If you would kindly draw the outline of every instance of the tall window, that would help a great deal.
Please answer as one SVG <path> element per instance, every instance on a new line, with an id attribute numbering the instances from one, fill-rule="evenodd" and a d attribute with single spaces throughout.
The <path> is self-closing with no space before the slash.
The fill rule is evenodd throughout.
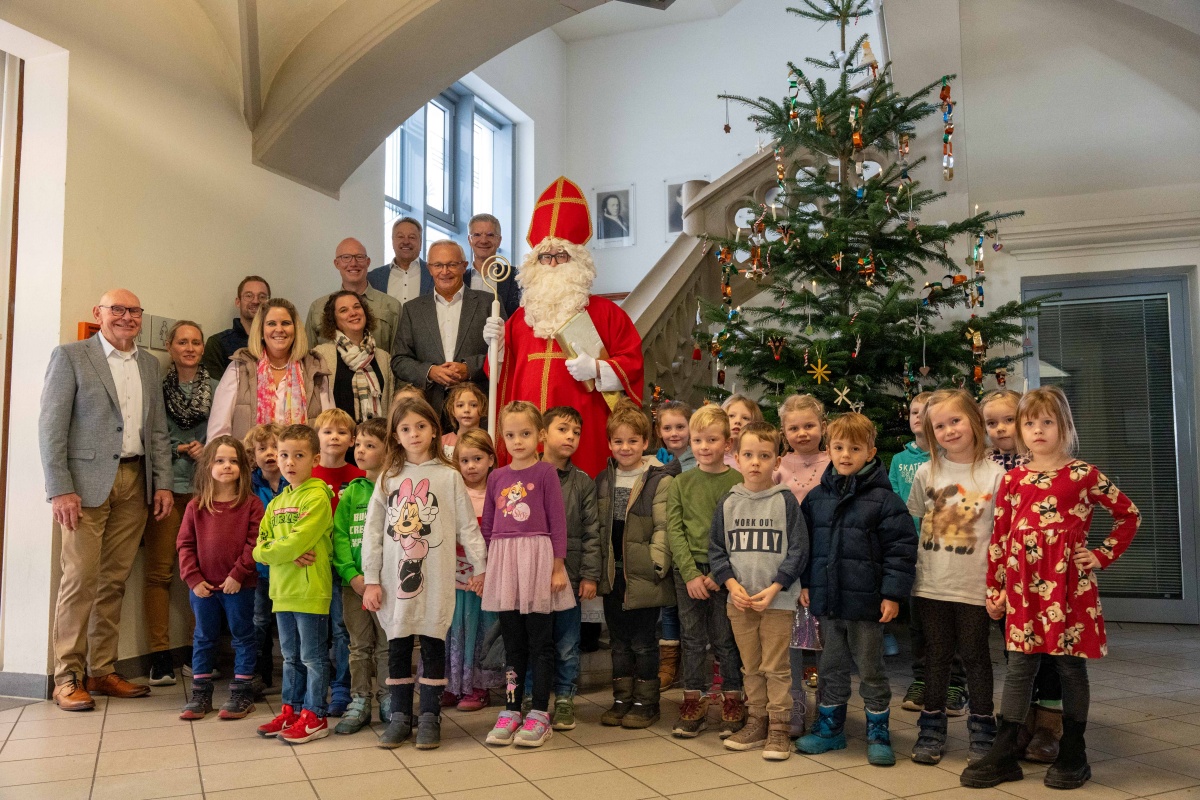
<path id="1" fill-rule="evenodd" d="M 504 233 L 511 234 L 513 199 L 513 123 L 471 93 L 457 85 L 428 103 L 388 137 L 385 148 L 384 216 L 386 221 L 385 242 L 390 242 L 390 222 L 398 216 L 411 216 L 421 219 L 426 229 L 424 239 L 426 254 L 429 242 L 450 237 L 467 247 L 468 221 L 474 213 L 491 213 L 500 219 Z M 502 254 L 511 255 L 510 244 L 515 240 L 510 234 L 501 249 Z"/>

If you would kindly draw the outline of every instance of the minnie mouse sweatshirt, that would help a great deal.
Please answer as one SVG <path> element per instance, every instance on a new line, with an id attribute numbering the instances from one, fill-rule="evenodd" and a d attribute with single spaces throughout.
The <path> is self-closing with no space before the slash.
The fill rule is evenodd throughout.
<path id="1" fill-rule="evenodd" d="M 416 634 L 444 640 L 454 617 L 455 598 L 456 544 L 461 545 L 477 576 L 486 572 L 486 550 L 473 507 L 460 473 L 437 460 L 407 465 L 397 474 L 383 474 L 377 482 L 368 507 L 362 546 L 363 572 L 366 584 L 383 586 L 383 602 L 377 618 L 390 640 Z"/>

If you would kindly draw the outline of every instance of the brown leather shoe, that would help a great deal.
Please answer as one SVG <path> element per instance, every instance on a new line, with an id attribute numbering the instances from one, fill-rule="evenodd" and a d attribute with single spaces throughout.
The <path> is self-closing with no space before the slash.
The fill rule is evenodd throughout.
<path id="1" fill-rule="evenodd" d="M 65 711 L 87 711 L 95 709 L 95 701 L 82 684 L 73 679 L 68 682 L 55 687 L 53 698 L 56 704 Z"/>
<path id="2" fill-rule="evenodd" d="M 1054 763 L 1058 757 L 1060 748 L 1060 743 L 1063 733 L 1063 714 L 1061 710 L 1044 708 L 1039 705 L 1036 709 L 1034 733 L 1024 755 L 1025 760 L 1042 763 Z"/>
<path id="3" fill-rule="evenodd" d="M 100 678 L 89 676 L 86 687 L 88 691 L 94 694 L 104 695 L 121 698 L 134 698 L 148 696 L 151 692 L 150 687 L 129 682 L 117 673 L 113 672 Z"/>

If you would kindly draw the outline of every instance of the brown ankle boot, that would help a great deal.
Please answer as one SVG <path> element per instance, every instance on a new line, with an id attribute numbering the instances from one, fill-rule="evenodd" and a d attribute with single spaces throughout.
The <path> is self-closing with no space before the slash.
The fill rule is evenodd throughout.
<path id="1" fill-rule="evenodd" d="M 666 690 L 674 685 L 677 677 L 680 655 L 680 645 L 678 641 L 660 641 L 660 658 L 659 681 L 661 690 Z"/>
<path id="2" fill-rule="evenodd" d="M 1060 743 L 1063 733 L 1063 714 L 1061 710 L 1035 706 L 1031 714 L 1034 720 L 1032 737 L 1025 750 L 1024 759 L 1030 761 L 1041 763 L 1054 763 L 1058 757 L 1060 749 Z"/>
<path id="3" fill-rule="evenodd" d="M 791 712 L 786 711 L 782 712 L 770 712 L 768 723 L 768 736 L 762 756 L 766 760 L 779 761 L 789 759 L 791 752 L 791 742 L 789 736 Z"/>

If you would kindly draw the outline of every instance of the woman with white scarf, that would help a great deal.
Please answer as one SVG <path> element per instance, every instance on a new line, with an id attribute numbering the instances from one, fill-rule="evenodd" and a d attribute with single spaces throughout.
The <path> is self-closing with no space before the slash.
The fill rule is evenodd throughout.
<path id="1" fill-rule="evenodd" d="M 386 416 L 392 395 L 393 378 L 390 366 L 390 355 L 376 344 L 372 333 L 374 318 L 369 306 L 354 291 L 342 290 L 330 295 L 324 307 L 321 325 L 322 337 L 331 340 L 314 348 L 333 374 L 333 399 L 336 407 L 346 412 L 358 423 L 375 416 Z"/>

